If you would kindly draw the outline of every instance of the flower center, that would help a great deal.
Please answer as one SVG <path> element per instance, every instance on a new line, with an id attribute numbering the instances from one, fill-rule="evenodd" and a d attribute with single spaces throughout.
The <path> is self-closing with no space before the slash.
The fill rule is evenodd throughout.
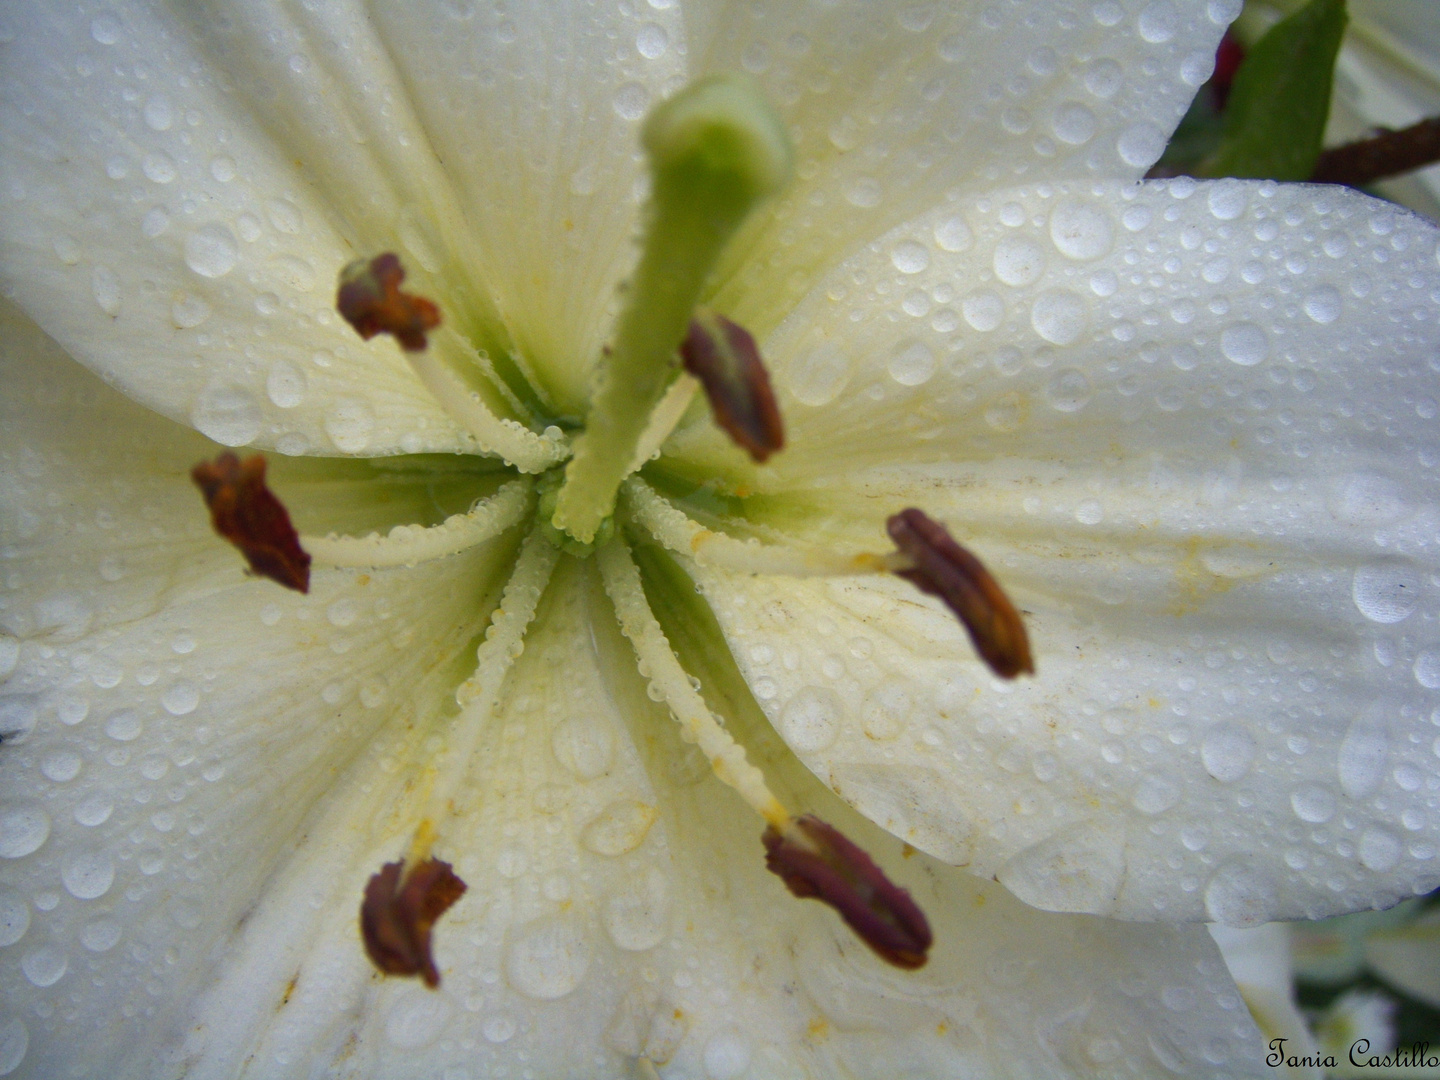
<path id="1" fill-rule="evenodd" d="M 336 307 L 363 337 L 391 333 L 423 383 L 484 452 L 500 457 L 520 474 L 487 499 L 433 527 L 399 526 L 383 537 L 299 537 L 279 500 L 264 486 L 264 459 L 227 455 L 195 469 L 218 531 L 240 547 L 255 572 L 305 592 L 311 560 L 317 568 L 403 566 L 456 554 L 529 521 L 513 570 L 477 654 L 475 673 L 455 691 L 460 709 L 422 799 L 410 848 L 401 862 L 388 863 L 370 880 L 361 907 L 362 938 L 374 964 L 385 973 L 417 975 L 434 987 L 441 977 L 430 948 L 435 921 L 465 892 L 465 884 L 431 850 L 444 845 L 455 798 L 500 701 L 500 692 L 562 553 L 594 560 L 604 587 L 653 697 L 667 705 L 685 740 L 702 750 L 716 774 L 763 819 L 766 864 L 796 896 L 823 899 L 882 958 L 905 969 L 923 965 L 931 942 L 929 926 L 907 893 L 889 882 L 867 855 L 828 824 L 783 807 L 679 659 L 652 609 L 626 534 L 670 549 L 697 563 L 789 576 L 897 573 L 947 603 L 965 624 L 982 657 L 1003 678 L 1034 670 L 1019 614 L 981 564 L 919 510 L 905 510 L 888 521 L 896 553 L 847 555 L 793 544 L 755 544 L 703 528 L 639 476 L 703 386 L 717 423 L 759 462 L 783 445 L 780 416 L 753 338 L 742 328 L 698 304 L 726 245 L 753 209 L 788 180 L 793 160 L 783 124 L 749 82 L 718 76 L 694 83 L 656 108 L 642 130 L 653 179 L 641 255 L 609 345 L 597 365 L 584 425 L 572 440 L 555 426 L 539 432 L 498 416 L 426 347 L 442 316 L 434 303 L 403 291 L 404 270 L 393 253 L 353 263 L 342 271 Z"/>

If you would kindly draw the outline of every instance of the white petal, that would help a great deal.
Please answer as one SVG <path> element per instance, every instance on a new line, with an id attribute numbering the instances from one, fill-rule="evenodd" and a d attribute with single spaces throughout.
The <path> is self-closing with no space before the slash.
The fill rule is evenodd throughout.
<path id="1" fill-rule="evenodd" d="M 799 725 L 789 739 L 801 757 L 860 809 L 922 848 L 1000 878 L 1031 903 L 1142 918 L 1206 918 L 1243 923 L 1386 904 L 1436 885 L 1440 823 L 1427 800 L 1440 771 L 1431 719 L 1440 682 L 1440 638 L 1434 634 L 1439 445 L 1435 427 L 1436 232 L 1419 221 L 1344 191 L 1188 182 L 1089 200 L 1109 223 L 1111 241 L 1091 259 L 1067 259 L 1048 236 L 1074 190 L 996 199 L 976 232 L 985 251 L 1023 240 L 1045 256 L 1033 282 L 1001 289 L 991 261 L 921 281 L 931 288 L 995 288 L 1007 312 L 989 340 L 972 328 L 944 334 L 874 306 L 840 346 L 856 350 L 851 392 L 807 411 L 790 389 L 791 446 L 759 483 L 828 473 L 835 495 L 812 489 L 768 500 L 776 524 L 853 548 L 883 549 L 882 517 L 912 504 L 951 524 L 1028 611 L 1039 676 L 1008 689 L 991 685 L 943 608 L 900 583 L 785 583 L 701 574 L 743 667 L 783 735 L 790 710 L 830 719 Z M 1062 291 L 1082 300 L 1085 324 L 1071 345 L 1055 346 L 1036 330 L 1039 300 Z M 884 369 L 896 339 L 924 342 L 938 361 L 925 386 L 907 386 Z M 849 302 L 775 349 L 782 387 L 794 376 L 799 336 L 837 326 Z M 868 714 L 899 714 L 884 737 L 866 731 Z M 1010 202 L 1022 211 L 1014 229 L 994 222 Z"/>
<path id="2" fill-rule="evenodd" d="M 185 471 L 214 445 L 126 401 L 28 327 L 9 320 L 3 338 L 5 399 L 0 520 L 7 566 L 0 618 L 7 660 L 0 697 L 7 720 L 25 722 L 0 746 L 0 879 L 10 928 L 24 922 L 4 953 L 7 1010 L 28 1029 L 27 1075 L 154 1075 L 155 1053 L 262 891 L 269 873 L 293 848 L 298 822 L 358 754 L 384 755 L 396 732 L 424 723 L 448 700 L 463 672 L 451 669 L 493 601 L 495 564 L 514 547 L 507 539 L 412 571 L 316 572 L 308 597 L 242 575 L 239 556 L 210 532 L 203 505 Z"/>
<path id="3" fill-rule="evenodd" d="M 1260 1075 L 1261 1046 L 1217 954 L 1202 931 L 1151 928 L 1029 910 L 993 886 L 900 852 L 900 845 L 852 816 L 843 822 L 921 899 L 935 921 L 941 943 L 925 971 L 904 975 L 879 965 L 822 906 L 795 901 L 763 867 L 759 821 L 680 743 L 674 723 L 647 696 L 590 566 L 567 561 L 561 567 L 477 756 L 471 785 L 436 847 L 471 888 L 438 925 L 435 941 L 443 982 L 436 993 L 401 978 L 377 981 L 360 952 L 353 921 L 365 878 L 409 840 L 404 792 L 435 751 L 400 742 L 388 758 L 367 754 L 305 829 L 306 839 L 244 928 L 235 952 L 198 1008 L 185 1058 L 192 1076 L 227 1075 L 236 1060 L 265 1061 L 275 1076 L 306 1076 L 338 1065 L 389 1078 L 435 1075 L 452 1066 L 492 1076 L 523 1065 L 543 1076 L 630 1077 L 641 1054 L 675 1077 L 870 1075 L 899 1066 L 907 1076 L 1095 1073 L 1114 1061 L 1161 1062 L 1182 1074 L 1202 1074 L 1221 1062 L 1242 1075 Z"/>
<path id="4" fill-rule="evenodd" d="M 257 4 L 224 13 L 194 11 L 191 23 L 137 1 L 97 13 L 36 7 L 17 11 L 0 122 L 0 160 L 11 208 L 0 220 L 0 254 L 7 291 L 74 356 L 138 399 L 228 445 L 256 444 L 292 453 L 378 454 L 464 448 L 471 445 L 419 384 L 389 337 L 365 344 L 333 310 L 336 274 L 353 257 L 399 249 L 411 273 L 406 286 L 437 300 L 449 325 L 484 347 L 501 332 L 482 285 L 456 254 L 467 247 L 465 221 L 363 11 L 347 7 L 321 14 L 287 13 Z M 463 370 L 472 362 L 458 336 L 441 332 L 435 347 Z"/>
<path id="5" fill-rule="evenodd" d="M 686 40 L 680 5 L 533 5 L 514 16 L 469 0 L 451 3 L 377 6 L 372 14 L 430 143 L 460 192 L 474 234 L 464 256 L 482 267 L 537 379 L 559 410 L 581 416 L 587 396 L 586 378 L 613 320 L 617 285 L 634 260 L 644 166 L 639 144 L 639 122 L 655 103 L 684 83 Z"/>
<path id="6" fill-rule="evenodd" d="M 1227 1 L 1129 0 L 1069 8 L 1041 0 L 1003 7 L 980 3 L 906 3 L 878 11 L 866 3 L 798 5 L 781 2 L 730 6 L 724 16 L 691 30 L 701 70 L 749 70 L 758 78 L 791 126 L 797 149 L 797 180 L 732 255 L 733 280 L 722 286 L 716 305 L 756 333 L 768 333 L 813 283 L 814 273 L 897 224 L 958 198 L 1011 184 L 1091 177 L 1135 180 L 1154 162 L 1197 88 L 1210 75 L 1217 40 L 1241 5 Z M 932 240 L 953 250 L 971 242 L 948 214 Z"/>

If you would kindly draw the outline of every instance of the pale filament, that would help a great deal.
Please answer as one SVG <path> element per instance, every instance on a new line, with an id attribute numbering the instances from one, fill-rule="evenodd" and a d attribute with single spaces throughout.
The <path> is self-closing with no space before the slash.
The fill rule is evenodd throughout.
<path id="1" fill-rule="evenodd" d="M 335 535 L 301 537 L 301 545 L 317 565 L 339 568 L 380 568 L 415 565 L 459 553 L 491 539 L 519 523 L 532 511 L 535 501 L 533 483 L 526 478 L 507 482 L 490 497 L 480 502 L 467 513 L 453 515 L 436 526 L 398 525 L 383 536 L 375 532 L 363 537 Z"/>
<path id="2" fill-rule="evenodd" d="M 651 412 L 637 445 L 635 453 L 627 473 L 635 473 L 654 456 L 682 418 L 700 385 L 699 381 L 682 371 Z"/>
<path id="3" fill-rule="evenodd" d="M 700 747 L 719 779 L 737 792 L 759 814 L 777 828 L 787 829 L 792 817 L 769 790 L 761 771 L 747 760 L 744 750 L 715 718 L 673 652 L 644 595 L 639 572 L 624 541 L 616 538 L 595 552 L 604 585 L 614 607 L 622 631 L 631 642 L 640 665 L 682 729 L 682 737 Z"/>
<path id="4" fill-rule="evenodd" d="M 565 460 L 570 454 L 569 442 L 563 435 L 553 438 L 539 435 L 517 422 L 495 416 L 475 392 L 465 385 L 459 377 L 434 356 L 434 350 L 404 353 L 417 376 L 448 415 L 475 438 L 482 451 L 498 455 L 522 473 L 538 474 Z"/>
<path id="5" fill-rule="evenodd" d="M 677 508 L 640 478 L 632 476 L 625 481 L 622 490 L 626 505 L 635 521 L 649 531 L 662 546 L 693 559 L 700 565 L 741 572 L 796 577 L 838 577 L 893 572 L 912 567 L 911 560 L 899 553 L 844 555 L 820 548 L 796 545 L 767 544 L 754 540 L 741 540 L 704 527 Z"/>
<path id="6" fill-rule="evenodd" d="M 523 649 L 523 640 L 559 557 L 559 549 L 548 541 L 538 523 L 525 538 L 513 571 L 478 650 L 475 673 L 456 690 L 456 699 L 463 709 L 451 724 L 452 737 L 431 782 L 426 807 L 407 856 L 407 864 L 413 866 L 426 858 L 437 827 L 449 814 L 451 801 L 463 781 L 482 736 L 491 721 L 506 674 Z"/>

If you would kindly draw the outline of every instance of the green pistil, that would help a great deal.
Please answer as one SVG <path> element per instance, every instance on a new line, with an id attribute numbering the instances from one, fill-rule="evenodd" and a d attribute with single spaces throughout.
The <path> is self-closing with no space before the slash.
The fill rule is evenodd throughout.
<path id="1" fill-rule="evenodd" d="M 588 545 L 613 509 L 619 484 L 623 480 L 648 417 L 678 371 L 676 355 L 702 291 L 725 246 L 755 206 L 789 180 L 792 164 L 790 143 L 780 120 L 752 83 L 734 76 L 718 76 L 695 82 L 656 108 L 645 123 L 641 139 L 651 162 L 652 188 L 644 246 L 608 355 L 600 361 L 584 433 L 576 440 L 551 520 L 555 528 Z"/>

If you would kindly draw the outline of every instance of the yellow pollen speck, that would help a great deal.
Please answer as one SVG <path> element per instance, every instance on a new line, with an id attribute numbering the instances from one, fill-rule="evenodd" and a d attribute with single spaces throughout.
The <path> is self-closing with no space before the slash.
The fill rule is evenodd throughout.
<path id="1" fill-rule="evenodd" d="M 829 1025 L 827 1020 L 823 1018 L 816 1018 L 807 1025 L 807 1036 L 814 1041 L 818 1041 L 827 1037 L 829 1032 Z"/>

